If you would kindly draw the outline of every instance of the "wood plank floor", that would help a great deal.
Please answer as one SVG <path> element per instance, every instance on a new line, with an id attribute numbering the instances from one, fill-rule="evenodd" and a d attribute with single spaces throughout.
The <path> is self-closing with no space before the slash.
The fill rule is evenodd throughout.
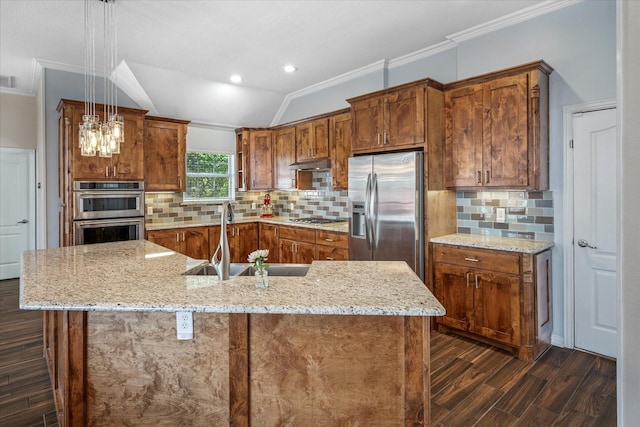
<path id="1" fill-rule="evenodd" d="M 0 280 L 0 426 L 24 427 L 39 426 L 57 426 L 57 422 L 50 379 L 43 354 L 42 311 L 19 311 L 19 280 Z"/>
<path id="2" fill-rule="evenodd" d="M 444 334 L 433 331 L 431 340 L 432 424 L 439 427 L 471 426 L 616 426 L 616 367 L 614 361 L 575 350 L 553 347 L 536 362 L 529 363 L 518 360 L 502 350 L 451 334 Z M 42 349 L 42 313 L 38 311 L 23 311 L 18 309 L 19 281 L 15 279 L 0 281 L 0 426 L 24 427 L 39 426 L 57 426 L 52 392 Z"/>

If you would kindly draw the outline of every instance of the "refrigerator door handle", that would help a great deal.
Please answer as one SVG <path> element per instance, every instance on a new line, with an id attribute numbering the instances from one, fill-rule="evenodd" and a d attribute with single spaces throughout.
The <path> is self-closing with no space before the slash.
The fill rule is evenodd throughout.
<path id="1" fill-rule="evenodd" d="M 367 180 L 365 192 L 365 213 L 364 211 L 365 219 L 365 237 L 370 251 L 373 249 L 373 244 L 370 218 L 371 202 L 371 181 L 372 175 L 370 172 L 367 177 Z"/>
<path id="2" fill-rule="evenodd" d="M 371 233 L 372 247 L 377 247 L 376 231 L 378 220 L 378 195 L 377 174 L 374 173 L 372 178 L 371 189 L 370 215 L 371 221 Z"/>

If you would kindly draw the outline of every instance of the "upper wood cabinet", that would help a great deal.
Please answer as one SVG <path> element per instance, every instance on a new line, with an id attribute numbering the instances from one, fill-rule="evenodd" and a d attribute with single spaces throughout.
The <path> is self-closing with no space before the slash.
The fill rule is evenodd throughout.
<path id="1" fill-rule="evenodd" d="M 144 125 L 144 155 L 145 191 L 185 192 L 186 188 L 186 138 L 188 121 L 147 116 Z"/>
<path id="2" fill-rule="evenodd" d="M 345 113 L 334 116 L 330 120 L 332 130 L 330 141 L 330 147 L 331 169 L 332 180 L 331 184 L 332 190 L 346 190 L 348 187 L 348 159 L 351 153 L 352 131 L 352 122 L 350 113 Z"/>
<path id="3" fill-rule="evenodd" d="M 273 189 L 273 141 L 272 137 L 273 131 L 268 129 L 258 129 L 242 128 L 236 130 L 237 165 L 236 178 L 238 191 L 255 190 L 268 190 Z"/>
<path id="4" fill-rule="evenodd" d="M 291 164 L 295 163 L 296 159 L 296 127 L 290 126 L 274 131 L 274 187 L 281 190 L 296 189 L 296 171 L 289 168 Z"/>
<path id="5" fill-rule="evenodd" d="M 351 105 L 351 115 L 353 122 L 353 129 L 352 152 L 372 152 L 414 147 L 425 143 L 426 139 L 425 114 L 425 88 L 429 86 L 441 88 L 441 84 L 428 79 L 422 81 L 410 83 L 348 100 Z"/>
<path id="6" fill-rule="evenodd" d="M 79 145 L 79 125 L 84 114 L 84 102 L 62 99 L 57 108 L 60 115 L 59 128 L 59 147 L 61 160 L 60 164 L 64 169 L 60 171 L 61 175 L 66 173 L 68 183 L 72 184 L 73 180 L 144 180 L 143 153 L 143 134 L 145 110 L 119 107 L 117 112 L 124 117 L 125 135 L 125 142 L 121 144 L 120 154 L 114 154 L 110 159 L 97 156 L 81 156 Z M 96 104 L 96 110 L 102 121 L 103 104 Z"/>
<path id="7" fill-rule="evenodd" d="M 445 185 L 449 188 L 508 188 L 530 190 L 546 190 L 549 186 L 548 166 L 549 156 L 548 128 L 549 106 L 549 74 L 553 71 L 546 63 L 540 61 L 533 63 L 445 85 Z"/>
<path id="8" fill-rule="evenodd" d="M 326 118 L 321 118 L 302 124 L 296 126 L 296 162 L 302 162 L 329 157 L 329 120 Z"/>

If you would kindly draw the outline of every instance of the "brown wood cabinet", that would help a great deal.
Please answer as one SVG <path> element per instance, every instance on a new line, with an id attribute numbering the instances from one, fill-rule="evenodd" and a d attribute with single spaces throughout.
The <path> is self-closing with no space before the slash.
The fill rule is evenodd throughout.
<path id="1" fill-rule="evenodd" d="M 316 254 L 315 259 L 320 260 L 349 260 L 348 251 L 348 233 L 322 230 L 316 230 Z"/>
<path id="2" fill-rule="evenodd" d="M 267 261 L 269 263 L 279 263 L 279 227 L 278 225 L 263 223 L 259 223 L 259 248 L 269 250 L 269 253 Z"/>
<path id="3" fill-rule="evenodd" d="M 257 190 L 269 190 L 273 188 L 273 168 L 274 164 L 273 159 L 273 146 L 272 131 L 268 129 L 258 129 L 242 128 L 236 130 L 236 155 L 237 169 L 236 174 L 238 191 Z"/>
<path id="4" fill-rule="evenodd" d="M 258 248 L 258 223 L 241 223 L 239 224 L 227 224 L 227 235 L 231 257 L 231 262 L 238 263 L 246 263 L 249 254 Z M 219 238 L 220 228 L 218 225 L 217 230 L 217 238 L 210 241 L 209 251 L 212 257 L 219 243 Z"/>
<path id="5" fill-rule="evenodd" d="M 361 152 L 382 151 L 419 146 L 425 143 L 426 139 L 425 116 L 425 87 L 431 85 L 442 86 L 438 83 L 430 80 L 424 80 L 399 86 L 348 100 L 351 105 L 351 115 L 353 122 L 353 129 L 352 152 Z"/>
<path id="6" fill-rule="evenodd" d="M 445 185 L 450 188 L 508 188 L 532 190 L 547 190 L 549 185 L 548 168 L 549 147 L 548 143 L 549 87 L 549 75 L 552 70 L 546 63 L 540 61 L 533 63 L 445 85 Z"/>
<path id="7" fill-rule="evenodd" d="M 209 227 L 189 227 L 187 228 L 180 228 L 160 230 L 151 230 L 146 232 L 146 239 L 152 242 L 195 259 L 210 259 L 209 250 Z"/>
<path id="8" fill-rule="evenodd" d="M 326 118 L 321 118 L 301 124 L 296 126 L 296 162 L 302 162 L 329 157 L 329 120 Z"/>
<path id="9" fill-rule="evenodd" d="M 549 297 L 550 263 L 550 250 L 535 254 L 527 254 L 434 244 L 434 294 L 446 309 L 446 315 L 435 318 L 440 329 L 451 329 L 487 340 L 487 342 L 508 348 L 523 360 L 534 360 L 550 346 L 552 322 Z"/>
<path id="10" fill-rule="evenodd" d="M 279 229 L 280 234 L 279 241 L 279 263 L 296 263 L 309 264 L 314 260 L 315 254 L 315 230 L 298 227 L 280 226 Z"/>
<path id="11" fill-rule="evenodd" d="M 274 187 L 281 190 L 296 189 L 296 171 L 289 168 L 290 165 L 296 162 L 296 129 L 293 125 L 274 131 Z"/>
<path id="12" fill-rule="evenodd" d="M 243 129 L 236 129 L 236 154 L 235 158 L 236 170 L 236 190 L 241 191 L 246 191 L 248 188 L 247 184 L 248 174 L 248 165 L 247 165 L 249 154 L 249 142 L 244 137 Z"/>
<path id="13" fill-rule="evenodd" d="M 144 151 L 145 191 L 153 191 L 182 192 L 186 191 L 186 138 L 188 121 L 147 116 L 144 123 Z"/>
<path id="14" fill-rule="evenodd" d="M 350 112 L 339 114 L 330 118 L 332 131 L 330 141 L 331 172 L 332 178 L 331 186 L 333 191 L 340 190 L 346 190 L 348 187 L 348 159 L 351 153 L 352 129 L 352 122 Z"/>

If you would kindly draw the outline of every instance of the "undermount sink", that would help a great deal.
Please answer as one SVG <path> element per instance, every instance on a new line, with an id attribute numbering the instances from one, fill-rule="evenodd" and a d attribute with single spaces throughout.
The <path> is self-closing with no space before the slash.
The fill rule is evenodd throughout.
<path id="1" fill-rule="evenodd" d="M 309 264 L 271 264 L 267 269 L 269 276 L 280 277 L 278 276 L 300 277 L 305 276 L 310 266 Z M 252 264 L 246 263 L 232 263 L 230 266 L 230 276 L 253 276 L 255 273 L 255 269 Z M 205 264 L 193 268 L 183 273 L 183 275 L 192 276 L 190 275 L 201 276 L 217 276 L 217 273 L 212 264 Z"/>

